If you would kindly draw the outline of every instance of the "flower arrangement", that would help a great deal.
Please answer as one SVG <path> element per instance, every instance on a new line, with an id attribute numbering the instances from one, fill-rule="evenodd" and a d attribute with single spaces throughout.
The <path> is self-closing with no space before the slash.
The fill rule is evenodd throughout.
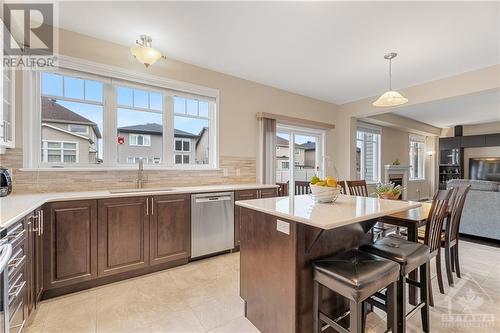
<path id="1" fill-rule="evenodd" d="M 382 199 L 386 199 L 397 200 L 405 189 L 400 185 L 395 186 L 395 184 L 391 182 L 385 183 L 378 182 L 376 186 L 375 193 L 378 197 Z"/>

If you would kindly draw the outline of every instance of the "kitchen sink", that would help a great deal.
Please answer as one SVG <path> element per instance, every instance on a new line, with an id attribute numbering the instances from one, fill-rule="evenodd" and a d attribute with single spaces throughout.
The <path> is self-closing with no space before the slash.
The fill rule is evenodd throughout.
<path id="1" fill-rule="evenodd" d="M 143 188 L 141 189 L 129 189 L 113 190 L 109 192 L 112 194 L 120 194 L 135 193 L 154 192 L 167 192 L 175 190 L 171 188 Z"/>

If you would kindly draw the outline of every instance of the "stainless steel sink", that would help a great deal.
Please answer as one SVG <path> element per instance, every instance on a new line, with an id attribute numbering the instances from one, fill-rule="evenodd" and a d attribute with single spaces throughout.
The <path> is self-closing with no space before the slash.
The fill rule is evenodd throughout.
<path id="1" fill-rule="evenodd" d="M 113 190 L 109 192 L 112 194 L 119 194 L 136 193 L 155 192 L 167 192 L 175 190 L 171 188 L 143 188 L 141 189 L 129 189 Z"/>

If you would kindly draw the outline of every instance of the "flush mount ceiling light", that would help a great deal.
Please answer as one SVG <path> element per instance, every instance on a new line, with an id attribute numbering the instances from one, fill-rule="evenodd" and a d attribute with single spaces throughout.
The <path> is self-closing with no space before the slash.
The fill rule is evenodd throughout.
<path id="1" fill-rule="evenodd" d="M 384 56 L 384 59 L 389 60 L 389 90 L 382 95 L 374 102 L 373 101 L 373 106 L 378 107 L 392 107 L 405 104 L 409 100 L 403 96 L 398 92 L 392 90 L 392 59 L 396 57 L 398 53 L 389 53 Z"/>
<path id="2" fill-rule="evenodd" d="M 133 56 L 139 61 L 147 68 L 152 65 L 161 58 L 166 59 L 166 57 L 162 55 L 160 51 L 152 47 L 152 37 L 145 35 L 141 35 L 140 40 L 136 40 L 136 45 L 132 46 L 130 50 Z"/>

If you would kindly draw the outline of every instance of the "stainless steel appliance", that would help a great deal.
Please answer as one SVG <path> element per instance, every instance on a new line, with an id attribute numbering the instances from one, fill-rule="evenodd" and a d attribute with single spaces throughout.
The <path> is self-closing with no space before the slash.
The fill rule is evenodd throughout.
<path id="1" fill-rule="evenodd" d="M 232 249 L 234 248 L 234 192 L 222 192 L 220 193 L 214 193 L 196 194 L 191 196 L 191 257 L 194 258 L 219 252 Z"/>
<path id="2" fill-rule="evenodd" d="M 9 309 L 9 296 L 8 269 L 8 265 L 11 258 L 12 252 L 12 246 L 8 242 L 6 235 L 7 230 L 3 228 L 0 232 L 0 293 L 1 291 L 0 300 L 0 332 L 5 333 L 9 333 L 9 318 L 10 314 Z"/>
<path id="3" fill-rule="evenodd" d="M 12 191 L 12 180 L 9 172 L 6 168 L 2 167 L 0 167 L 0 197 L 3 197 L 9 195 Z"/>

